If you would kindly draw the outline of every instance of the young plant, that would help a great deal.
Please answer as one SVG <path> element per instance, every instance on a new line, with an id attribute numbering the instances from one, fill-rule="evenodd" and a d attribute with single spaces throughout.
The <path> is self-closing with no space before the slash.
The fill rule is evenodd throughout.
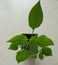
<path id="1" fill-rule="evenodd" d="M 10 47 L 9 45 L 9 49 L 14 50 L 16 50 L 17 51 L 16 56 L 16 60 L 18 63 L 23 61 L 27 59 L 31 59 L 29 58 L 34 59 L 38 57 L 42 60 L 45 56 L 52 56 L 52 49 L 48 47 L 51 45 L 54 45 L 53 41 L 45 35 L 41 35 L 39 36 L 36 34 L 34 34 L 34 30 L 40 26 L 42 24 L 43 20 L 43 13 L 41 5 L 40 0 L 36 3 L 36 4 L 31 10 L 28 17 L 29 23 L 29 25 L 32 29 L 32 34 L 23 34 L 17 35 L 13 37 L 9 40 L 6 42 L 11 42 Z"/>

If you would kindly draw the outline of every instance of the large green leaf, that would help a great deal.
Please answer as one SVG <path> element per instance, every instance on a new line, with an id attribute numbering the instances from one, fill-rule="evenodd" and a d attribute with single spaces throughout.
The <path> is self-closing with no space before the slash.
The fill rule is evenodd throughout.
<path id="1" fill-rule="evenodd" d="M 23 51 L 18 51 L 16 56 L 16 60 L 18 63 L 26 60 L 30 55 L 26 50 L 21 50 Z"/>
<path id="2" fill-rule="evenodd" d="M 38 45 L 42 47 L 52 45 L 54 45 L 52 40 L 46 36 L 45 35 L 41 35 L 40 37 L 39 35 L 38 41 Z"/>
<path id="3" fill-rule="evenodd" d="M 42 53 L 46 56 L 52 56 L 52 52 L 51 48 L 47 47 L 43 47 L 42 49 Z"/>
<path id="4" fill-rule="evenodd" d="M 18 45 L 12 44 L 10 44 L 9 49 L 13 50 L 17 50 L 18 49 Z"/>
<path id="5" fill-rule="evenodd" d="M 22 45 L 22 46 L 26 44 L 27 42 L 27 37 L 24 35 L 17 35 L 15 36 L 9 40 L 7 41 L 10 42 L 16 45 Z"/>
<path id="6" fill-rule="evenodd" d="M 38 36 L 36 34 L 35 36 L 31 36 L 33 37 L 29 40 L 29 51 L 31 55 L 34 55 L 38 53 L 38 47 L 37 40 Z"/>
<path id="7" fill-rule="evenodd" d="M 29 14 L 29 25 L 33 30 L 41 25 L 41 24 L 43 20 L 43 14 L 41 6 L 40 1 L 38 2 L 37 3 L 31 10 Z"/>

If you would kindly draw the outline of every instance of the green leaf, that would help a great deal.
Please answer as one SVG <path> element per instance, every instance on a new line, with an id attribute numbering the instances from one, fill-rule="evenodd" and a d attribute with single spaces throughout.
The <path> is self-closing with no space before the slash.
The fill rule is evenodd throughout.
<path id="1" fill-rule="evenodd" d="M 38 41 L 38 45 L 42 47 L 47 46 L 54 45 L 52 40 L 46 36 L 45 35 L 41 35 L 40 37 L 39 35 Z"/>
<path id="2" fill-rule="evenodd" d="M 30 58 L 32 59 L 36 59 L 37 57 L 37 55 L 34 55 Z"/>
<path id="3" fill-rule="evenodd" d="M 18 45 L 12 44 L 9 46 L 9 49 L 13 50 L 17 50 L 18 49 Z"/>
<path id="4" fill-rule="evenodd" d="M 15 36 L 6 42 L 10 42 L 17 45 L 21 45 L 24 46 L 27 42 L 27 37 L 24 35 L 17 35 Z"/>
<path id="5" fill-rule="evenodd" d="M 36 34 L 34 37 L 33 35 L 29 41 L 29 53 L 32 55 L 34 55 L 38 53 L 38 47 L 37 40 L 38 36 Z"/>
<path id="6" fill-rule="evenodd" d="M 41 25 L 43 20 L 43 14 L 41 6 L 40 1 L 38 2 L 37 3 L 31 10 L 29 14 L 29 25 L 33 30 Z"/>
<path id="7" fill-rule="evenodd" d="M 46 56 L 52 56 L 52 52 L 51 48 L 47 47 L 43 47 L 42 49 L 42 53 Z"/>
<path id="8" fill-rule="evenodd" d="M 42 53 L 42 52 L 39 53 L 39 57 L 42 61 L 44 58 L 44 57 Z"/>
<path id="9" fill-rule="evenodd" d="M 29 58 L 30 54 L 25 50 L 21 50 L 23 51 L 18 51 L 16 56 L 16 60 L 18 63 L 24 61 L 28 58 Z"/>

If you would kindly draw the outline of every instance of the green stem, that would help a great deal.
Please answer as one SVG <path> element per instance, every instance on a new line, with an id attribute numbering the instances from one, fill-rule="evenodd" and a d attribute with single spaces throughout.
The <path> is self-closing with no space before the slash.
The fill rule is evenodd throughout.
<path id="1" fill-rule="evenodd" d="M 34 32 L 34 30 L 32 30 L 32 33 L 31 38 L 33 36 Z"/>

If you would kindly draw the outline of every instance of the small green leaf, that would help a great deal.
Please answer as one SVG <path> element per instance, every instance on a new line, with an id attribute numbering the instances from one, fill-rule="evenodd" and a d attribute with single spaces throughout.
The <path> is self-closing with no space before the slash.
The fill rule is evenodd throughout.
<path id="1" fill-rule="evenodd" d="M 52 56 L 52 52 L 51 48 L 47 47 L 43 47 L 42 49 L 42 53 L 46 56 Z"/>
<path id="2" fill-rule="evenodd" d="M 39 57 L 42 61 L 44 58 L 44 57 L 42 53 L 42 52 L 39 53 Z"/>
<path id="3" fill-rule="evenodd" d="M 41 6 L 40 1 L 38 2 L 37 3 L 31 10 L 29 14 L 29 25 L 33 30 L 41 25 L 43 20 L 43 14 Z"/>
<path id="4" fill-rule="evenodd" d="M 32 59 L 36 59 L 37 57 L 37 55 L 34 55 L 30 58 Z"/>
<path id="5" fill-rule="evenodd" d="M 38 39 L 38 45 L 42 47 L 47 46 L 54 45 L 52 40 L 46 36 L 45 35 L 41 35 Z"/>
<path id="6" fill-rule="evenodd" d="M 18 49 L 18 45 L 12 44 L 10 44 L 9 49 L 13 50 L 17 50 Z"/>
<path id="7" fill-rule="evenodd" d="M 29 50 L 30 54 L 34 55 L 38 53 L 38 47 L 37 40 L 38 36 L 36 34 L 34 37 L 33 35 L 29 41 Z"/>
<path id="8" fill-rule="evenodd" d="M 25 45 L 27 42 L 27 37 L 24 35 L 17 35 L 15 36 L 6 42 L 10 42 L 17 45 Z"/>
<path id="9" fill-rule="evenodd" d="M 30 54 L 25 50 L 24 50 L 17 52 L 16 59 L 16 60 L 18 63 L 24 61 L 28 58 L 29 58 Z"/>

